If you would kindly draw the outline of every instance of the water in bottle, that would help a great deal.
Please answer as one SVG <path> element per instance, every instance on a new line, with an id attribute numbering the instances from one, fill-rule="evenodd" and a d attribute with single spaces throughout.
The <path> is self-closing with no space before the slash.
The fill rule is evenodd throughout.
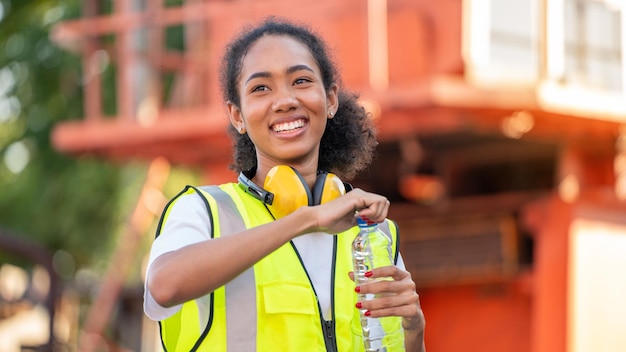
<path id="1" fill-rule="evenodd" d="M 385 278 L 372 279 L 365 276 L 366 272 L 382 266 L 393 265 L 393 254 L 391 237 L 379 229 L 377 224 L 368 219 L 360 217 L 358 219 L 359 232 L 353 242 L 352 251 L 355 280 L 357 284 L 362 286 L 374 280 L 384 280 Z M 404 351 L 404 336 L 401 317 L 393 317 L 371 318 L 364 314 L 366 310 L 362 309 L 360 313 L 360 323 L 362 330 L 365 352 L 389 352 Z M 369 300 L 376 297 L 372 294 L 359 294 L 359 301 Z"/>

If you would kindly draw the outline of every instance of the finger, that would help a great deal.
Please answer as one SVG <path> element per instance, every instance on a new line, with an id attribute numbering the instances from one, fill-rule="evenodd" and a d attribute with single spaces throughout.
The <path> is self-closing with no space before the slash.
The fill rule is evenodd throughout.
<path id="1" fill-rule="evenodd" d="M 374 294 L 382 296 L 393 295 L 399 295 L 405 293 L 411 293 L 413 290 L 414 284 L 410 281 L 377 280 L 372 280 L 357 286 L 356 291 L 362 294 Z"/>
<path id="2" fill-rule="evenodd" d="M 398 307 L 406 305 L 415 305 L 419 306 L 419 295 L 414 291 L 405 291 L 400 294 L 386 293 L 377 295 L 376 297 L 368 300 L 360 300 L 362 306 L 367 309 L 374 310 L 389 308 L 394 307 Z"/>
<path id="3" fill-rule="evenodd" d="M 385 266 L 373 269 L 371 278 L 384 278 L 389 277 L 396 281 L 400 281 L 405 279 L 411 277 L 410 272 L 401 269 L 394 265 Z"/>
<path id="4" fill-rule="evenodd" d="M 411 329 L 416 329 L 421 325 L 423 326 L 424 315 L 423 314 L 417 293 L 410 295 L 385 296 L 367 301 L 358 302 L 356 308 L 366 311 L 369 316 L 373 318 L 391 316 L 398 316 L 403 318 L 403 327 Z"/>
<path id="5" fill-rule="evenodd" d="M 365 216 L 376 222 L 381 222 L 386 216 L 389 205 L 389 201 L 385 197 L 375 194 L 365 192 L 359 189 L 356 189 L 347 194 L 352 196 L 353 203 L 352 205 L 354 211 L 359 213 L 359 215 Z"/>
<path id="6" fill-rule="evenodd" d="M 373 221 L 378 223 L 383 221 L 386 217 L 388 212 L 388 200 L 384 199 L 379 199 L 374 202 L 370 203 L 364 207 L 357 208 L 360 216 L 366 217 Z"/>
<path id="7" fill-rule="evenodd" d="M 416 295 L 416 286 L 409 273 L 393 266 L 385 267 L 374 269 L 369 277 L 375 279 L 362 284 L 354 289 L 358 292 L 365 294 L 393 294 L 398 295 L 403 294 Z"/>
<path id="8" fill-rule="evenodd" d="M 402 316 L 410 319 L 421 312 L 421 306 L 419 300 L 419 296 L 415 291 L 409 294 L 395 295 L 383 295 L 373 299 L 359 302 L 356 308 L 358 308 L 370 311 L 373 317 L 380 316 L 387 316 L 391 315 Z"/>
<path id="9" fill-rule="evenodd" d="M 392 316 L 399 316 L 405 318 L 409 320 L 414 320 L 416 316 L 419 316 L 419 309 L 414 305 L 404 305 L 400 306 L 378 309 L 367 309 L 369 312 L 369 317 L 374 318 Z M 366 309 L 365 307 L 362 309 Z"/>

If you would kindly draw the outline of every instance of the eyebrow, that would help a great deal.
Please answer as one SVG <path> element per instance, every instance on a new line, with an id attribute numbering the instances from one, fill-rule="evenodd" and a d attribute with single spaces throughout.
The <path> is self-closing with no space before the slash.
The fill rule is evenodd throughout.
<path id="1" fill-rule="evenodd" d="M 307 65 L 303 64 L 300 64 L 289 67 L 286 71 L 288 75 L 289 74 L 301 70 L 306 70 L 312 72 L 314 72 L 312 68 Z M 264 71 L 260 72 L 256 72 L 250 75 L 247 79 L 245 83 L 247 83 L 253 79 L 258 78 L 264 78 L 271 77 L 271 73 L 267 71 Z"/>

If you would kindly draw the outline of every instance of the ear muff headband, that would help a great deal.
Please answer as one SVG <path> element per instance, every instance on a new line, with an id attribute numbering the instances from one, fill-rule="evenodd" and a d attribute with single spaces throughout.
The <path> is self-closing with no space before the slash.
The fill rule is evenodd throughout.
<path id="1" fill-rule="evenodd" d="M 245 191 L 264 203 L 268 209 L 276 219 L 286 216 L 300 207 L 316 205 L 324 203 L 336 198 L 346 193 L 346 188 L 343 182 L 335 175 L 331 173 L 321 172 L 318 175 L 312 191 L 297 170 L 289 166 L 283 165 L 277 165 L 269 171 L 264 182 L 264 187 L 262 188 L 252 182 L 248 176 L 242 172 L 239 176 L 239 184 Z"/>
<path id="2" fill-rule="evenodd" d="M 241 172 L 238 177 L 239 184 L 245 191 L 261 201 L 266 204 L 273 204 L 274 195 L 272 193 L 268 192 L 251 181 L 249 177 L 243 172 Z"/>

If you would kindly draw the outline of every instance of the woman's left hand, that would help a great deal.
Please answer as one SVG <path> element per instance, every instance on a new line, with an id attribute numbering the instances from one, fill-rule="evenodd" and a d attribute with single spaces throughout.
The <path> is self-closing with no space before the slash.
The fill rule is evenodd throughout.
<path id="1" fill-rule="evenodd" d="M 362 294 L 375 294 L 378 296 L 374 299 L 365 301 L 359 301 L 360 309 L 364 309 L 369 312 L 371 318 L 390 316 L 401 316 L 403 319 L 403 327 L 405 330 L 423 330 L 425 326 L 425 318 L 420 303 L 419 296 L 416 291 L 416 286 L 409 272 L 392 265 L 374 269 L 371 273 L 370 279 L 380 279 L 356 287 L 354 290 Z M 352 272 L 348 275 L 354 280 L 354 276 Z"/>

